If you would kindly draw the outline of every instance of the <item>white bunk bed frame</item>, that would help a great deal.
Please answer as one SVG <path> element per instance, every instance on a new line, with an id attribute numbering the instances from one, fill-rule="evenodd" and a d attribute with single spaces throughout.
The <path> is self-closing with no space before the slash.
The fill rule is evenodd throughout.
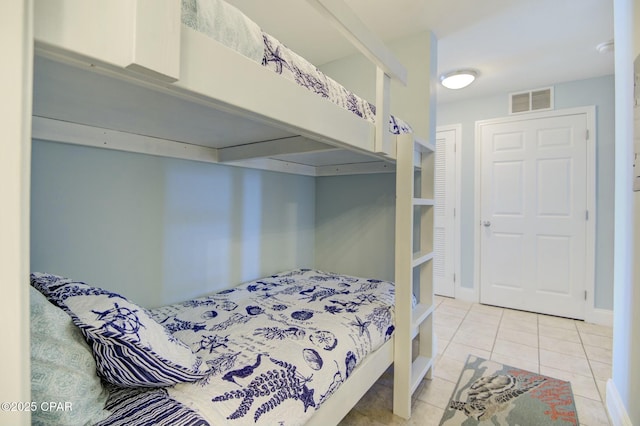
<path id="1" fill-rule="evenodd" d="M 315 176 L 396 171 L 395 315 L 397 324 L 393 338 L 367 358 L 311 419 L 309 424 L 334 424 L 340 421 L 390 365 L 394 364 L 394 414 L 404 418 L 411 416 L 411 396 L 425 376 L 430 378 L 434 361 L 432 261 L 433 257 L 433 190 L 434 145 L 405 134 L 394 138 L 388 131 L 390 79 L 406 82 L 406 70 L 383 45 L 340 0 L 307 0 L 325 16 L 377 66 L 376 126 L 325 101 L 203 35 L 181 25 L 179 0 L 36 0 L 34 9 L 29 0 L 13 11 L 20 23 L 15 35 L 23 41 L 19 52 L 27 72 L 19 97 L 30 97 L 31 37 L 35 37 L 36 72 L 52 77 L 56 83 L 35 88 L 33 111 L 27 100 L 21 123 L 33 121 L 31 131 L 16 138 L 30 144 L 31 138 Z M 24 288 L 28 273 L 28 199 L 29 165 L 23 156 L 15 156 L 23 166 L 17 179 L 22 192 L 17 210 L 27 217 L 13 221 L 23 227 L 13 239 L 20 242 L 21 265 L 6 273 L 16 287 L 12 300 L 18 301 L 16 314 L 23 336 L 10 358 L 20 368 L 2 376 L 10 379 L 2 394 L 3 401 L 29 401 L 28 338 L 28 297 Z M 211 126 L 202 130 L 203 118 L 190 118 L 190 126 L 176 130 L 156 119 L 163 114 L 179 114 L 183 108 L 196 108 Z M 264 86 L 276 87 L 281 96 L 295 98 L 298 107 L 294 109 L 259 94 Z M 420 211 L 419 254 L 414 254 L 414 211 Z M 230 123 L 234 132 L 212 135 L 209 131 L 222 122 Z M 414 174 L 417 165 L 421 170 L 420 194 L 414 194 Z M 155 106 L 137 111 L 135 120 L 125 120 L 138 103 Z M 86 90 L 102 90 L 108 99 L 86 97 Z M 308 109 L 323 115 L 323 121 L 303 113 Z M 15 419 L 28 424 L 28 413 L 17 413 Z M 244 90 L 239 92 L 230 81 L 243 81 Z M 413 283 L 414 269 L 419 268 L 419 285 Z M 418 305 L 412 308 L 412 294 L 418 295 Z M 3 372 L 14 369 L 3 362 Z M 33 15 L 33 35 L 29 16 Z"/>

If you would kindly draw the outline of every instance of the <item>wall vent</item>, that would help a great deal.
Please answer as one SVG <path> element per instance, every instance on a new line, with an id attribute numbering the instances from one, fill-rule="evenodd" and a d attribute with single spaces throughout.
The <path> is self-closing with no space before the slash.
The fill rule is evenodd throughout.
<path id="1" fill-rule="evenodd" d="M 517 114 L 529 112 L 549 110 L 553 110 L 553 87 L 548 87 L 524 92 L 512 93 L 509 96 L 509 114 Z"/>

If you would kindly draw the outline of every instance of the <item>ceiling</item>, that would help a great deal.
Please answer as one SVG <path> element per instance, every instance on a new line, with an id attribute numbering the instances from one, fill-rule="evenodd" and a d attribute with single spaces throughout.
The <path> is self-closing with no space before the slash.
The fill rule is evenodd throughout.
<path id="1" fill-rule="evenodd" d="M 474 68 L 480 76 L 469 88 L 454 91 L 438 86 L 438 103 L 457 101 L 474 97 L 539 88 L 562 82 L 613 74 L 613 53 L 599 53 L 595 46 L 613 39 L 613 0 L 344 0 L 357 14 L 363 22 L 383 40 L 387 41 L 429 30 L 433 32 L 438 40 L 438 73 L 464 68 Z M 226 0 L 248 15 L 264 29 L 317 66 L 356 52 L 338 32 L 327 26 L 314 9 L 303 0 Z"/>

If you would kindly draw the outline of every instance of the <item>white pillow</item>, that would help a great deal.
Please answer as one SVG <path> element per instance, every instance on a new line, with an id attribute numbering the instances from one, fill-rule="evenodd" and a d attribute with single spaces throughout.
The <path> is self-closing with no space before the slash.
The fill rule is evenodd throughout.
<path id="1" fill-rule="evenodd" d="M 119 386 L 132 387 L 159 387 L 200 380 L 208 375 L 208 367 L 187 345 L 171 335 L 165 327 L 155 321 L 145 309 L 131 302 L 119 294 L 53 275 L 33 273 L 31 279 L 32 285 L 42 292 L 47 298 L 68 313 L 91 345 L 99 374 L 106 380 Z"/>

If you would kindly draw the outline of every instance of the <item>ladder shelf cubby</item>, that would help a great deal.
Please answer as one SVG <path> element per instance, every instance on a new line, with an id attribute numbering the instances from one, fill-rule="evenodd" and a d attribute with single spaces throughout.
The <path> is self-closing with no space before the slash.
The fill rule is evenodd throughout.
<path id="1" fill-rule="evenodd" d="M 407 419 L 411 416 L 411 396 L 424 378 L 431 378 L 434 359 L 433 315 L 434 310 L 433 279 L 434 172 L 435 145 L 415 138 L 411 135 L 402 135 L 397 141 L 396 172 L 396 236 L 395 249 L 396 321 L 394 357 L 394 397 L 393 406 L 394 414 Z M 415 297 L 418 303 L 413 303 Z"/>

